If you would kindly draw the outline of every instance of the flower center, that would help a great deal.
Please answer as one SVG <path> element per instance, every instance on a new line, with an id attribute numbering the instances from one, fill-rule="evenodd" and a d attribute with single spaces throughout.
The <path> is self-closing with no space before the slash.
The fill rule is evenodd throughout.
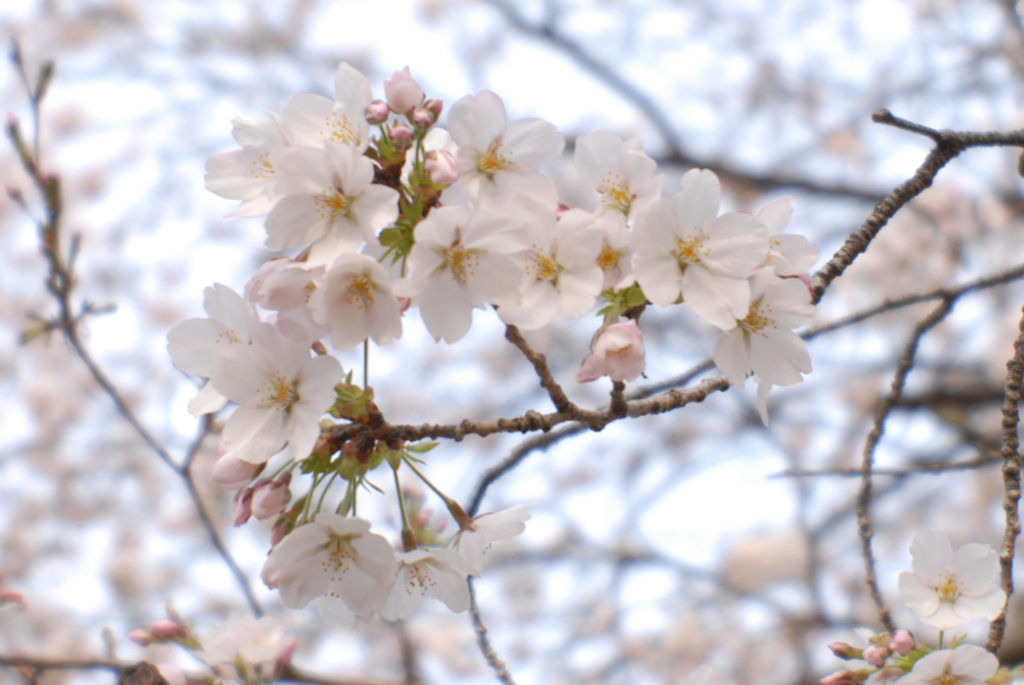
<path id="1" fill-rule="evenodd" d="M 321 130 L 321 135 L 328 141 L 340 142 L 351 145 L 358 145 L 360 142 L 360 136 L 352 124 L 347 114 L 341 113 L 336 113 L 324 118 L 326 132 Z"/>
<path id="2" fill-rule="evenodd" d="M 942 602 L 953 603 L 959 598 L 961 584 L 957 582 L 955 577 L 952 573 L 948 572 L 940 577 L 940 580 L 944 581 L 938 588 L 939 597 Z"/>
<path id="3" fill-rule="evenodd" d="M 357 557 L 356 552 L 347 537 L 332 535 L 330 541 L 327 546 L 328 556 L 322 563 L 325 572 L 331 575 L 333 582 L 341 579 L 345 572 L 349 570 L 351 562 Z"/>
<path id="4" fill-rule="evenodd" d="M 258 159 L 253 161 L 250 173 L 254 178 L 263 180 L 276 173 L 274 168 L 270 160 L 270 152 L 261 154 Z"/>
<path id="5" fill-rule="evenodd" d="M 962 681 L 957 675 L 946 673 L 932 680 L 933 685 L 963 685 Z"/>
<path id="6" fill-rule="evenodd" d="M 767 328 L 776 328 L 774 320 L 771 316 L 771 306 L 763 304 L 761 300 L 757 300 L 750 308 L 747 316 L 743 320 L 738 322 L 739 326 L 748 334 L 755 334 L 767 338 L 767 333 L 761 332 Z"/>
<path id="7" fill-rule="evenodd" d="M 526 270 L 528 274 L 532 275 L 539 281 L 546 281 L 544 280 L 556 281 L 558 274 L 564 269 L 534 245 L 532 250 L 526 255 L 527 265 Z"/>
<path id="8" fill-rule="evenodd" d="M 224 342 L 231 344 L 236 344 L 241 342 L 239 338 L 236 335 L 234 329 L 230 329 L 220 333 L 215 340 L 215 345 Z"/>
<path id="9" fill-rule="evenodd" d="M 258 406 L 262 408 L 289 411 L 296 402 L 300 399 L 295 385 L 291 384 L 282 372 L 278 370 L 267 375 L 268 380 L 263 381 L 260 391 L 261 399 Z"/>
<path id="10" fill-rule="evenodd" d="M 474 251 L 461 245 L 457 244 L 444 250 L 444 265 L 452 274 L 454 279 L 461 284 L 465 284 L 469 275 L 475 275 L 474 267 L 479 263 L 479 258 Z"/>
<path id="11" fill-rule="evenodd" d="M 355 198 L 348 197 L 332 188 L 323 192 L 314 198 L 314 202 L 318 213 L 321 217 L 329 216 L 332 220 L 340 216 L 347 215 L 352 206 Z"/>
<path id="12" fill-rule="evenodd" d="M 617 267 L 622 254 L 622 250 L 616 250 L 606 243 L 604 243 L 596 261 L 597 265 L 604 271 L 607 271 Z"/>
<path id="13" fill-rule="evenodd" d="M 695 233 L 690 235 L 685 238 L 677 238 L 675 244 L 676 249 L 672 253 L 679 263 L 682 268 L 689 264 L 693 264 L 700 263 L 702 257 L 706 257 L 710 254 L 710 250 L 702 245 L 709 238 L 700 228 L 694 227 Z"/>
<path id="14" fill-rule="evenodd" d="M 600 190 L 601 198 L 603 203 L 621 212 L 628 216 L 633 198 L 630 185 L 619 183 L 615 183 L 606 186 Z"/>
<path id="15" fill-rule="evenodd" d="M 485 152 L 478 155 L 477 162 L 477 168 L 479 172 L 492 179 L 494 172 L 505 170 L 510 163 L 509 159 L 500 152 L 504 145 L 497 139 L 490 144 Z"/>
<path id="16" fill-rule="evenodd" d="M 411 565 L 408 570 L 407 593 L 411 595 L 415 592 L 421 595 L 437 584 L 431 573 L 425 568 L 426 564 L 416 563 Z"/>
<path id="17" fill-rule="evenodd" d="M 373 305 L 374 299 L 372 282 L 365 274 L 351 278 L 347 283 L 345 293 L 345 300 L 347 304 L 352 305 L 355 300 L 359 300 L 358 309 L 367 309 Z"/>

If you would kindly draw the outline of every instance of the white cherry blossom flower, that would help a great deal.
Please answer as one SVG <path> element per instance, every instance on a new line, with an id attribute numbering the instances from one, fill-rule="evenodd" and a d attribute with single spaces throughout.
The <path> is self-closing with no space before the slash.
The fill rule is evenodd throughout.
<path id="1" fill-rule="evenodd" d="M 326 264 L 343 252 L 356 252 L 363 241 L 373 241 L 378 230 L 394 222 L 398 215 L 398 194 L 395 190 L 373 183 L 374 171 L 373 163 L 352 146 L 338 143 L 326 143 L 322 149 L 297 148 L 282 159 L 279 165 L 280 179 L 276 188 L 280 198 L 271 210 L 266 222 L 268 237 L 265 245 L 272 250 L 281 250 L 313 243 L 307 263 L 311 266 Z"/>
<path id="2" fill-rule="evenodd" d="M 554 214 L 541 211 L 533 212 L 533 218 L 527 224 L 531 244 L 521 256 L 526 271 L 522 289 L 522 303 L 517 307 L 501 307 L 498 312 L 503 321 L 528 330 L 538 329 L 548 324 L 559 314 L 570 319 L 580 318 L 593 308 L 601 289 L 603 274 L 596 261 L 601 248 L 601 234 L 596 226 L 592 215 L 582 210 L 573 209 L 562 215 L 556 222 Z"/>
<path id="3" fill-rule="evenodd" d="M 946 630 L 978 618 L 992 620 L 1000 613 L 1005 601 L 1005 592 L 996 584 L 999 571 L 998 556 L 990 546 L 974 543 L 968 544 L 954 551 L 944 533 L 937 531 L 921 531 L 914 536 L 910 549 L 913 560 L 913 571 L 900 573 L 898 585 L 904 603 L 915 611 L 923 623 L 941 630 Z"/>
<path id="4" fill-rule="evenodd" d="M 522 221 L 516 217 L 493 211 L 473 211 L 465 205 L 435 208 L 415 229 L 415 243 L 408 261 L 411 275 L 393 284 L 393 292 L 400 297 L 410 297 L 419 308 L 425 324 L 434 338 L 452 343 L 463 337 L 471 325 L 473 308 L 483 308 L 488 304 L 513 307 L 521 302 L 520 286 L 524 270 L 515 255 L 527 247 L 526 231 Z"/>
<path id="5" fill-rule="evenodd" d="M 250 345 L 253 328 L 259 323 L 259 317 L 255 307 L 230 288 L 217 282 L 204 290 L 204 308 L 209 317 L 189 319 L 176 325 L 168 334 L 168 351 L 175 366 L 185 373 L 208 378 L 212 376 L 226 349 L 236 345 Z M 223 407 L 227 399 L 207 381 L 202 390 L 188 404 L 188 411 L 195 415 L 215 412 Z"/>
<path id="6" fill-rule="evenodd" d="M 338 67 L 335 79 L 335 100 L 315 94 L 302 93 L 292 96 L 283 111 L 282 118 L 294 135 L 296 142 L 304 146 L 319 147 L 329 142 L 340 143 L 354 147 L 361 154 L 369 145 L 369 125 L 365 116 L 365 109 L 373 100 L 371 87 L 367 77 L 344 61 Z"/>
<path id="7" fill-rule="evenodd" d="M 442 201 L 446 204 L 497 196 L 510 198 L 520 194 L 554 207 L 557 202 L 557 192 L 551 179 L 538 171 L 557 161 L 564 148 L 565 141 L 552 124 L 537 118 L 527 118 L 509 124 L 503 101 L 493 92 L 484 90 L 473 96 L 468 94 L 453 105 L 448 116 L 448 129 L 452 139 L 458 146 L 456 159 L 461 175 L 459 182 L 445 191 Z"/>
<path id="8" fill-rule="evenodd" d="M 226 422 L 224 429 L 224 442 L 226 449 L 253 463 L 264 462 L 288 445 L 293 458 L 304 459 L 309 455 L 320 432 L 319 423 L 324 413 L 335 401 L 334 385 L 342 379 L 342 368 L 335 358 L 328 356 L 311 357 L 308 345 L 286 337 L 272 325 L 264 323 L 255 327 L 252 344 L 231 349 L 210 379 L 214 387 L 225 396 L 240 405 Z"/>
<path id="9" fill-rule="evenodd" d="M 817 262 L 820 248 L 801 235 L 783 233 L 792 218 L 793 212 L 791 198 L 787 196 L 768 202 L 753 215 L 767 227 L 769 235 L 769 253 L 764 266 L 771 266 L 780 277 L 795 276 L 805 273 Z"/>
<path id="10" fill-rule="evenodd" d="M 267 213 L 270 209 L 273 199 L 273 189 L 277 179 L 277 166 L 282 158 L 293 146 L 291 134 L 276 115 L 253 122 L 238 117 L 232 121 L 232 135 L 243 148 L 214 155 L 207 160 L 206 167 L 205 185 L 208 190 L 222 197 L 241 201 L 239 207 L 228 216 L 252 217 Z"/>
<path id="11" fill-rule="evenodd" d="M 215 637 L 204 641 L 206 649 L 195 653 L 196 657 L 202 660 L 216 673 L 222 677 L 246 683 L 255 683 L 275 680 L 283 666 L 287 664 L 294 649 L 294 640 L 286 639 L 284 624 L 278 619 L 267 616 L 259 618 L 250 615 L 232 614 L 225 625 L 217 627 L 212 633 Z"/>
<path id="12" fill-rule="evenodd" d="M 811 322 L 815 309 L 810 300 L 810 293 L 802 282 L 796 279 L 781 279 L 770 269 L 761 269 L 750 278 L 751 302 L 745 317 L 736 321 L 735 327 L 719 336 L 714 348 L 713 359 L 733 387 L 743 387 L 747 375 L 753 371 L 763 382 L 779 386 L 789 386 L 802 382 L 801 373 L 810 373 L 811 365 L 805 342 L 792 330 Z"/>
<path id="13" fill-rule="evenodd" d="M 466 611 L 470 605 L 467 577 L 472 570 L 467 560 L 455 552 L 444 549 L 418 549 L 396 555 L 399 563 L 396 581 L 380 612 L 384 619 L 393 621 L 406 619 L 416 611 L 425 596 L 429 595 L 443 602 L 454 612 Z"/>
<path id="14" fill-rule="evenodd" d="M 657 166 L 656 162 L 645 153 L 636 138 L 624 142 L 618 135 L 606 130 L 597 130 L 576 139 L 574 162 L 581 177 L 598 192 L 603 210 L 620 213 L 628 222 L 633 222 L 645 208 L 661 197 L 663 175 L 653 176 Z"/>
<path id="15" fill-rule="evenodd" d="M 602 244 L 596 262 L 603 274 L 602 291 L 612 288 L 622 288 L 630 285 L 635 281 L 632 269 L 633 243 L 633 233 L 627 228 L 625 216 L 618 212 L 604 212 L 597 215 L 595 221 L 597 226 L 602 232 Z"/>
<path id="16" fill-rule="evenodd" d="M 344 622 L 347 614 L 334 600 L 341 600 L 350 612 L 367 619 L 385 603 L 395 579 L 395 555 L 390 544 L 384 537 L 370 532 L 370 522 L 354 517 L 345 518 L 333 513 L 322 512 L 310 523 L 297 527 L 273 548 L 261 576 L 269 587 L 278 589 L 285 604 L 293 608 L 301 608 L 322 597 L 331 600 L 319 602 L 318 610 L 334 615 L 338 622 Z"/>
<path id="17" fill-rule="evenodd" d="M 986 680 L 995 674 L 999 666 L 998 658 L 978 645 L 962 644 L 956 648 L 934 651 L 918 659 L 909 673 L 897 681 L 901 685 L 985 685 Z"/>
<path id="18" fill-rule="evenodd" d="M 391 289 L 387 272 L 376 260 L 366 254 L 343 254 L 334 260 L 309 301 L 314 320 L 329 327 L 333 346 L 340 350 L 350 349 L 370 337 L 380 346 L 402 336 L 401 308 Z"/>
<path id="19" fill-rule="evenodd" d="M 682 297 L 692 313 L 724 331 L 735 329 L 736 321 L 747 316 L 750 303 L 750 288 L 747 278 L 763 262 L 768 251 L 768 236 L 766 227 L 751 215 L 735 212 L 717 216 L 720 194 L 719 180 L 712 171 L 693 169 L 684 175 L 681 192 L 674 197 L 658 200 L 638 219 L 635 230 L 635 250 L 633 265 L 637 280 L 649 300 L 660 307 L 667 307 Z"/>
<path id="20" fill-rule="evenodd" d="M 460 531 L 452 542 L 452 549 L 467 560 L 471 575 L 479 576 L 482 571 L 484 557 L 495 542 L 505 542 L 521 534 L 525 529 L 525 522 L 531 517 L 527 508 L 533 504 L 523 504 L 499 512 L 482 514 L 471 519 L 472 529 Z"/>

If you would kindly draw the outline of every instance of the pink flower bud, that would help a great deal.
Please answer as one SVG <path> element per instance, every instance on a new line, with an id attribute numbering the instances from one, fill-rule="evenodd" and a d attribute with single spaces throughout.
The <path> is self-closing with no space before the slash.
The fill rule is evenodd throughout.
<path id="1" fill-rule="evenodd" d="M 152 623 L 149 628 L 149 632 L 152 637 L 159 640 L 173 639 L 186 636 L 187 632 L 184 626 L 170 619 L 161 619 Z"/>
<path id="2" fill-rule="evenodd" d="M 880 668 L 884 665 L 886 660 L 893 652 L 887 646 L 871 644 L 863 651 L 863 659 L 876 668 Z"/>
<path id="3" fill-rule="evenodd" d="M 403 70 L 395 72 L 390 79 L 384 79 L 384 90 L 388 104 L 393 111 L 399 114 L 406 114 L 409 110 L 423 102 L 424 92 L 412 77 L 408 65 Z"/>
<path id="4" fill-rule="evenodd" d="M 367 121 L 372 125 L 376 125 L 386 122 L 390 114 L 390 109 L 387 103 L 380 100 L 373 100 L 366 108 L 364 113 Z"/>
<path id="5" fill-rule="evenodd" d="M 414 107 L 408 115 L 410 120 L 418 127 L 424 129 L 428 129 L 436 123 L 437 119 L 431 111 L 423 107 Z"/>
<path id="6" fill-rule="evenodd" d="M 608 376 L 614 381 L 633 381 L 643 372 L 645 364 L 645 352 L 642 334 L 635 319 L 631 319 L 624 322 L 620 322 L 599 330 L 591 344 L 591 353 L 583 360 L 577 375 L 578 383 L 590 382 L 602 376 Z"/>
<path id="7" fill-rule="evenodd" d="M 849 671 L 840 671 L 842 672 L 837 672 L 823 678 L 819 681 L 821 685 L 851 685 L 855 682 L 853 678 L 853 672 Z"/>
<path id="8" fill-rule="evenodd" d="M 146 631 L 142 629 L 134 629 L 127 634 L 127 637 L 132 641 L 141 646 L 148 646 L 154 641 L 152 636 Z"/>
<path id="9" fill-rule="evenodd" d="M 5 189 L 8 196 L 14 201 L 19 202 L 23 200 L 23 195 L 21 190 L 18 186 L 13 183 L 9 181 L 5 183 Z"/>
<path id="10" fill-rule="evenodd" d="M 233 525 L 237 527 L 247 522 L 252 514 L 252 499 L 255 486 L 250 486 L 236 492 L 235 501 L 233 512 Z"/>
<path id="11" fill-rule="evenodd" d="M 291 473 L 287 472 L 278 479 L 272 482 L 263 482 L 255 486 L 251 500 L 251 512 L 259 520 L 266 520 L 276 516 L 283 512 L 291 496 L 288 488 L 291 478 Z"/>
<path id="12" fill-rule="evenodd" d="M 426 154 L 424 166 L 431 180 L 435 183 L 443 185 L 450 185 L 458 181 L 460 174 L 454 155 L 446 151 L 431 151 Z"/>
<path id="13" fill-rule="evenodd" d="M 889 645 L 891 649 L 902 656 L 906 656 L 914 649 L 916 642 L 914 636 L 910 631 L 903 629 L 898 629 L 894 635 L 892 641 Z"/>
<path id="14" fill-rule="evenodd" d="M 863 650 L 843 642 L 837 642 L 827 645 L 827 648 L 836 656 L 844 660 L 855 659 L 863 659 Z"/>
<path id="15" fill-rule="evenodd" d="M 434 116 L 435 122 L 439 119 L 443 109 L 443 101 L 436 98 L 432 98 L 423 103 L 423 107 L 431 112 Z"/>
<path id="16" fill-rule="evenodd" d="M 221 487 L 230 490 L 236 490 L 247 484 L 255 475 L 261 465 L 247 462 L 237 457 L 234 453 L 228 452 L 220 457 L 214 465 L 211 472 L 211 479 Z"/>
<path id="17" fill-rule="evenodd" d="M 412 145 L 415 139 L 415 133 L 412 128 L 404 124 L 400 124 L 391 129 L 390 133 L 395 149 L 401 151 L 408 150 Z"/>

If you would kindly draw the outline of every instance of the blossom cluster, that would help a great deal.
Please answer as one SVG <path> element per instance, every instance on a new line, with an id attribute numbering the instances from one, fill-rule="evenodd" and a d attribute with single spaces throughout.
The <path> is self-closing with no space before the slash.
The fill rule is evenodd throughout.
<path id="1" fill-rule="evenodd" d="M 945 645 L 945 632 L 976 619 L 994 620 L 1004 608 L 1006 593 L 996 585 L 999 568 L 997 554 L 987 545 L 971 543 L 954 551 L 945 535 L 938 531 L 923 531 L 914 536 L 911 546 L 913 570 L 899 574 L 899 587 L 904 603 L 913 609 L 923 623 L 940 630 L 938 648 L 934 650 L 916 640 L 911 632 L 901 629 L 894 633 L 866 634 L 867 648 L 858 648 L 842 642 L 829 644 L 829 649 L 837 656 L 851 663 L 848 668 L 821 679 L 822 685 L 851 685 L 864 682 L 873 685 L 895 682 L 905 685 L 923 685 L 954 683 L 966 685 L 1006 683 L 1022 674 L 999 668 L 998 657 L 979 646 L 964 643 L 964 637 L 954 637 Z"/>
<path id="2" fill-rule="evenodd" d="M 272 550 L 262 575 L 289 606 L 316 605 L 323 615 L 340 620 L 404 619 L 426 593 L 458 612 L 468 607 L 467 575 L 480 573 L 483 549 L 523 531 L 524 507 L 471 519 L 416 468 L 432 444 L 408 445 L 394 438 L 355 439 L 345 426 L 378 426 L 384 421 L 368 384 L 356 385 L 328 350 L 387 344 L 401 336 L 407 311 L 415 308 L 434 340 L 455 343 L 469 332 L 475 309 L 493 309 L 503 322 L 527 330 L 542 328 L 561 316 L 577 320 L 596 308 L 601 320 L 577 380 L 635 381 L 644 372 L 645 348 L 638 318 L 649 303 L 664 309 L 679 304 L 720 332 L 712 357 L 732 386 L 742 387 L 751 373 L 759 380 L 759 408 L 767 424 L 766 397 L 771 387 L 797 384 L 812 369 L 805 344 L 794 332 L 814 315 L 806 272 L 817 259 L 817 248 L 803 237 L 783 233 L 794 211 L 788 198 L 779 198 L 755 212 L 720 212 L 721 188 L 715 173 L 697 168 L 685 173 L 676 194 L 663 198 L 664 177 L 637 141 L 599 130 L 576 138 L 573 157 L 580 179 L 593 190 L 594 208 L 568 207 L 545 169 L 562 157 L 566 142 L 553 125 L 536 117 L 509 122 L 503 100 L 486 90 L 454 102 L 441 129 L 442 101 L 427 97 L 406 68 L 384 82 L 385 100 L 375 100 L 367 77 L 345 63 L 337 69 L 333 98 L 303 93 L 257 121 L 233 120 L 233 135 L 240 148 L 213 156 L 207 161 L 206 188 L 238 203 L 235 216 L 265 216 L 266 246 L 282 254 L 261 265 L 240 294 L 220 283 L 205 290 L 206 317 L 182 322 L 168 334 L 168 349 L 178 369 L 206 380 L 188 407 L 194 415 L 217 412 L 229 401 L 237 405 L 223 427 L 224 455 L 213 470 L 218 483 L 236 491 L 234 521 L 273 520 Z M 446 545 L 424 544 L 415 534 L 398 481 L 400 468 L 411 472 L 442 498 L 460 530 Z M 402 553 L 355 514 L 357 495 L 371 486 L 367 474 L 385 463 L 393 469 L 402 517 Z M 345 484 L 340 503 L 326 495 L 334 483 Z M 300 476 L 309 489 L 293 498 Z"/>

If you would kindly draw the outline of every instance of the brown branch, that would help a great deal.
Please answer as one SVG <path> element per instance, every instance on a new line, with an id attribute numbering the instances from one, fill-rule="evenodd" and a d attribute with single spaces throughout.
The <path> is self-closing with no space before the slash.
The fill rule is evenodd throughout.
<path id="1" fill-rule="evenodd" d="M 986 467 L 1003 461 L 1002 454 L 984 453 L 966 461 L 958 462 L 949 462 L 919 463 L 902 469 L 884 469 L 874 468 L 870 471 L 872 476 L 883 476 L 900 477 L 920 473 L 939 473 L 951 471 L 970 470 Z M 843 477 L 863 477 L 863 468 L 837 469 L 801 470 L 792 469 L 783 471 L 769 476 L 773 478 Z"/>
<path id="2" fill-rule="evenodd" d="M 506 685 L 516 685 L 504 662 L 498 657 L 490 643 L 487 628 L 482 619 L 477 605 L 473 577 L 468 578 L 470 597 L 470 611 L 477 637 L 478 644 L 482 654 L 500 682 Z"/>
<path id="3" fill-rule="evenodd" d="M 861 469 L 861 483 L 856 504 L 857 523 L 866 570 L 866 581 L 870 594 L 878 609 L 881 622 L 889 633 L 895 632 L 895 625 L 878 587 L 872 543 L 873 532 L 869 516 L 869 507 L 872 484 L 872 469 L 875 450 L 884 432 L 886 419 L 901 395 L 905 381 L 914 364 L 917 350 L 922 337 L 948 315 L 955 300 L 948 297 L 916 326 L 913 334 L 896 369 L 889 392 L 878 407 L 873 424 L 865 443 Z"/>
<path id="4" fill-rule="evenodd" d="M 1018 429 L 1020 420 L 1018 408 L 1021 396 L 1022 375 L 1024 375 L 1024 316 L 1019 324 L 1019 334 L 1014 344 L 1014 355 L 1007 364 L 1007 375 L 1005 389 L 1005 398 L 1002 410 L 1002 445 L 1004 493 L 1003 508 L 1005 512 L 1005 527 L 1002 548 L 999 556 L 1001 571 L 1001 586 L 1007 597 L 1000 613 L 991 624 L 986 650 L 994 653 L 999 649 L 1005 632 L 1007 611 L 1014 588 L 1012 571 L 1016 540 L 1021 530 L 1019 503 L 1021 495 L 1021 457 L 1019 451 Z"/>
<path id="5" fill-rule="evenodd" d="M 567 414 L 574 414 L 579 411 L 578 407 L 569 399 L 562 388 L 553 377 L 543 354 L 538 353 L 531 348 L 516 326 L 508 324 L 506 330 L 506 339 L 517 347 L 531 364 L 540 380 L 542 386 L 547 392 L 555 407 L 559 412 Z"/>
<path id="6" fill-rule="evenodd" d="M 18 122 L 12 119 L 7 126 L 7 133 L 23 165 L 43 199 L 44 219 L 39 223 L 40 235 L 40 249 L 48 264 L 47 288 L 57 303 L 58 315 L 46 325 L 49 329 L 61 331 L 65 339 L 88 370 L 96 383 L 110 399 L 119 413 L 157 456 L 181 478 L 211 543 L 235 579 L 253 612 L 258 616 L 264 615 L 262 609 L 244 573 L 225 546 L 197 490 L 189 470 L 193 456 L 199 448 L 209 426 L 208 419 L 201 421 L 199 434 L 180 465 L 135 415 L 114 384 L 90 354 L 82 342 L 78 332 L 78 325 L 92 309 L 88 303 L 77 313 L 70 299 L 76 282 L 71 266 L 72 260 L 65 260 L 61 249 L 63 205 L 59 175 L 44 173 L 38 162 L 38 153 L 31 152 L 25 144 Z M 41 93 L 29 94 L 36 100 L 41 99 Z M 19 59 L 15 59 L 15 66 L 22 67 Z"/>
<path id="7" fill-rule="evenodd" d="M 937 173 L 950 161 L 966 149 L 973 147 L 1008 146 L 1024 147 L 1024 131 L 974 133 L 970 132 L 936 131 L 895 117 L 887 110 L 882 109 L 872 116 L 873 121 L 890 125 L 929 137 L 936 143 L 912 177 L 895 188 L 889 195 L 876 205 L 860 229 L 850 235 L 844 244 L 814 277 L 815 286 L 812 295 L 812 302 L 817 303 L 831 282 L 838 278 L 868 246 L 886 224 L 905 204 L 931 186 Z"/>

